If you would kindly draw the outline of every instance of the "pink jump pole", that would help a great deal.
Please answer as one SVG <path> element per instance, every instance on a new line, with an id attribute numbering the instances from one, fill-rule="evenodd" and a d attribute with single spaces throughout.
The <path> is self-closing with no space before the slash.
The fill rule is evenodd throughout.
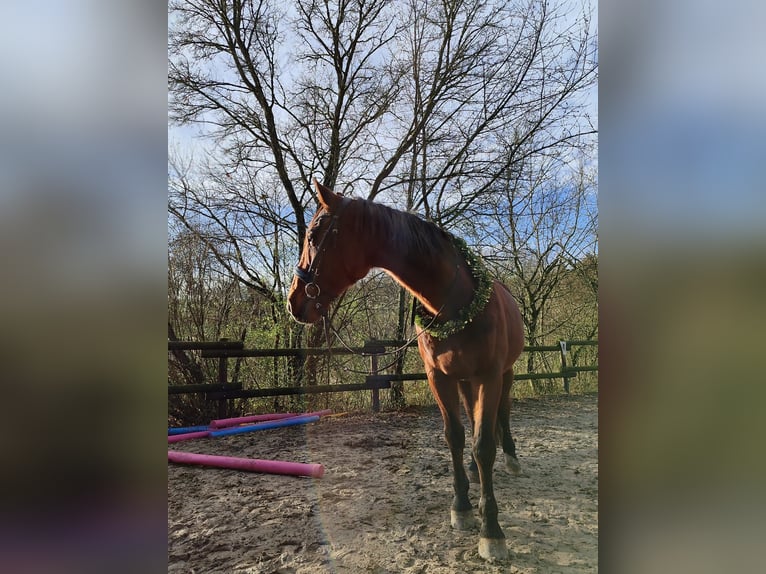
<path id="1" fill-rule="evenodd" d="M 212 420 L 209 425 L 210 429 L 217 429 L 231 427 L 243 424 L 256 423 L 268 421 L 307 416 L 325 416 L 331 414 L 333 410 L 328 409 L 320 411 L 308 413 L 292 413 L 274 414 L 252 415 L 240 417 L 220 419 Z"/>
<path id="2" fill-rule="evenodd" d="M 199 438 L 207 437 L 210 435 L 210 431 L 199 431 L 193 432 L 171 435 L 168 436 L 168 444 L 173 443 L 181 441 Z"/>
<path id="3" fill-rule="evenodd" d="M 264 473 L 312 477 L 317 479 L 324 475 L 324 467 L 320 464 L 262 460 L 213 455 L 200 454 L 168 450 L 168 461 L 181 464 L 191 464 Z"/>

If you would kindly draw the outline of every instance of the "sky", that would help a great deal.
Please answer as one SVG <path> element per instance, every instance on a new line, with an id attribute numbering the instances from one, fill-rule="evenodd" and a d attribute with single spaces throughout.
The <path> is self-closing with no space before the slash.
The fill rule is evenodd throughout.
<path id="1" fill-rule="evenodd" d="M 762 23 L 766 10 L 762 3 L 734 2 L 723 7 L 715 2 L 646 2 L 635 5 L 622 2 L 623 11 L 606 9 L 601 14 L 605 35 L 601 40 L 612 49 L 601 51 L 602 90 L 609 96 L 601 106 L 602 131 L 600 160 L 606 163 L 599 180 L 609 199 L 601 207 L 609 212 L 605 220 L 613 222 L 622 233 L 633 229 L 641 235 L 641 227 L 648 232 L 647 240 L 660 239 L 700 242 L 705 240 L 764 241 L 766 210 L 763 177 L 766 154 L 764 103 L 766 76 L 763 71 Z"/>

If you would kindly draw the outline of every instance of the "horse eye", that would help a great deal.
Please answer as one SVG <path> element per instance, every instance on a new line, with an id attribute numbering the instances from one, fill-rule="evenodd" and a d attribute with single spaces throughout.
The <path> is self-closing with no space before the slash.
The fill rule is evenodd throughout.
<path id="1" fill-rule="evenodd" d="M 317 243 L 316 239 L 318 235 L 316 231 L 317 230 L 312 229 L 312 230 L 308 232 L 307 239 L 309 246 L 314 247 L 316 247 Z"/>

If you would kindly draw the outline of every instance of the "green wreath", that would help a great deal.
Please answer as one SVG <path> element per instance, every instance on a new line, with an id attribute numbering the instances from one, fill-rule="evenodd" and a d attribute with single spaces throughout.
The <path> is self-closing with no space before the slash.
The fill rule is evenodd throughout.
<path id="1" fill-rule="evenodd" d="M 491 296 L 493 288 L 493 280 L 479 255 L 470 250 L 464 240 L 455 236 L 451 236 L 454 245 L 466 261 L 468 268 L 476 283 L 474 298 L 471 303 L 460 311 L 457 318 L 443 323 L 437 323 L 432 315 L 420 304 L 416 304 L 415 315 L 415 324 L 436 339 L 444 339 L 465 329 L 487 305 Z"/>

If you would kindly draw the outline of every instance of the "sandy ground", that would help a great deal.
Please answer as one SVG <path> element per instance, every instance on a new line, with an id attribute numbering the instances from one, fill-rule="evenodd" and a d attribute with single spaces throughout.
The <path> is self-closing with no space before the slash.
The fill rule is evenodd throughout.
<path id="1" fill-rule="evenodd" d="M 504 563 L 487 563 L 478 556 L 478 532 L 452 532 L 448 519 L 453 490 L 449 453 L 443 438 L 441 418 L 436 408 L 409 412 L 334 416 L 313 424 L 214 439 L 194 440 L 172 445 L 175 450 L 265 459 L 323 463 L 326 475 L 317 479 L 168 464 L 168 571 L 175 573 L 424 573 L 433 574 L 459 572 L 586 573 L 597 572 L 598 488 L 597 395 L 514 401 L 511 424 L 523 473 L 515 478 L 504 469 L 500 450 L 495 467 L 495 492 L 499 507 L 499 521 L 507 537 L 510 559 Z M 473 505 L 478 506 L 479 487 L 470 485 Z"/>

